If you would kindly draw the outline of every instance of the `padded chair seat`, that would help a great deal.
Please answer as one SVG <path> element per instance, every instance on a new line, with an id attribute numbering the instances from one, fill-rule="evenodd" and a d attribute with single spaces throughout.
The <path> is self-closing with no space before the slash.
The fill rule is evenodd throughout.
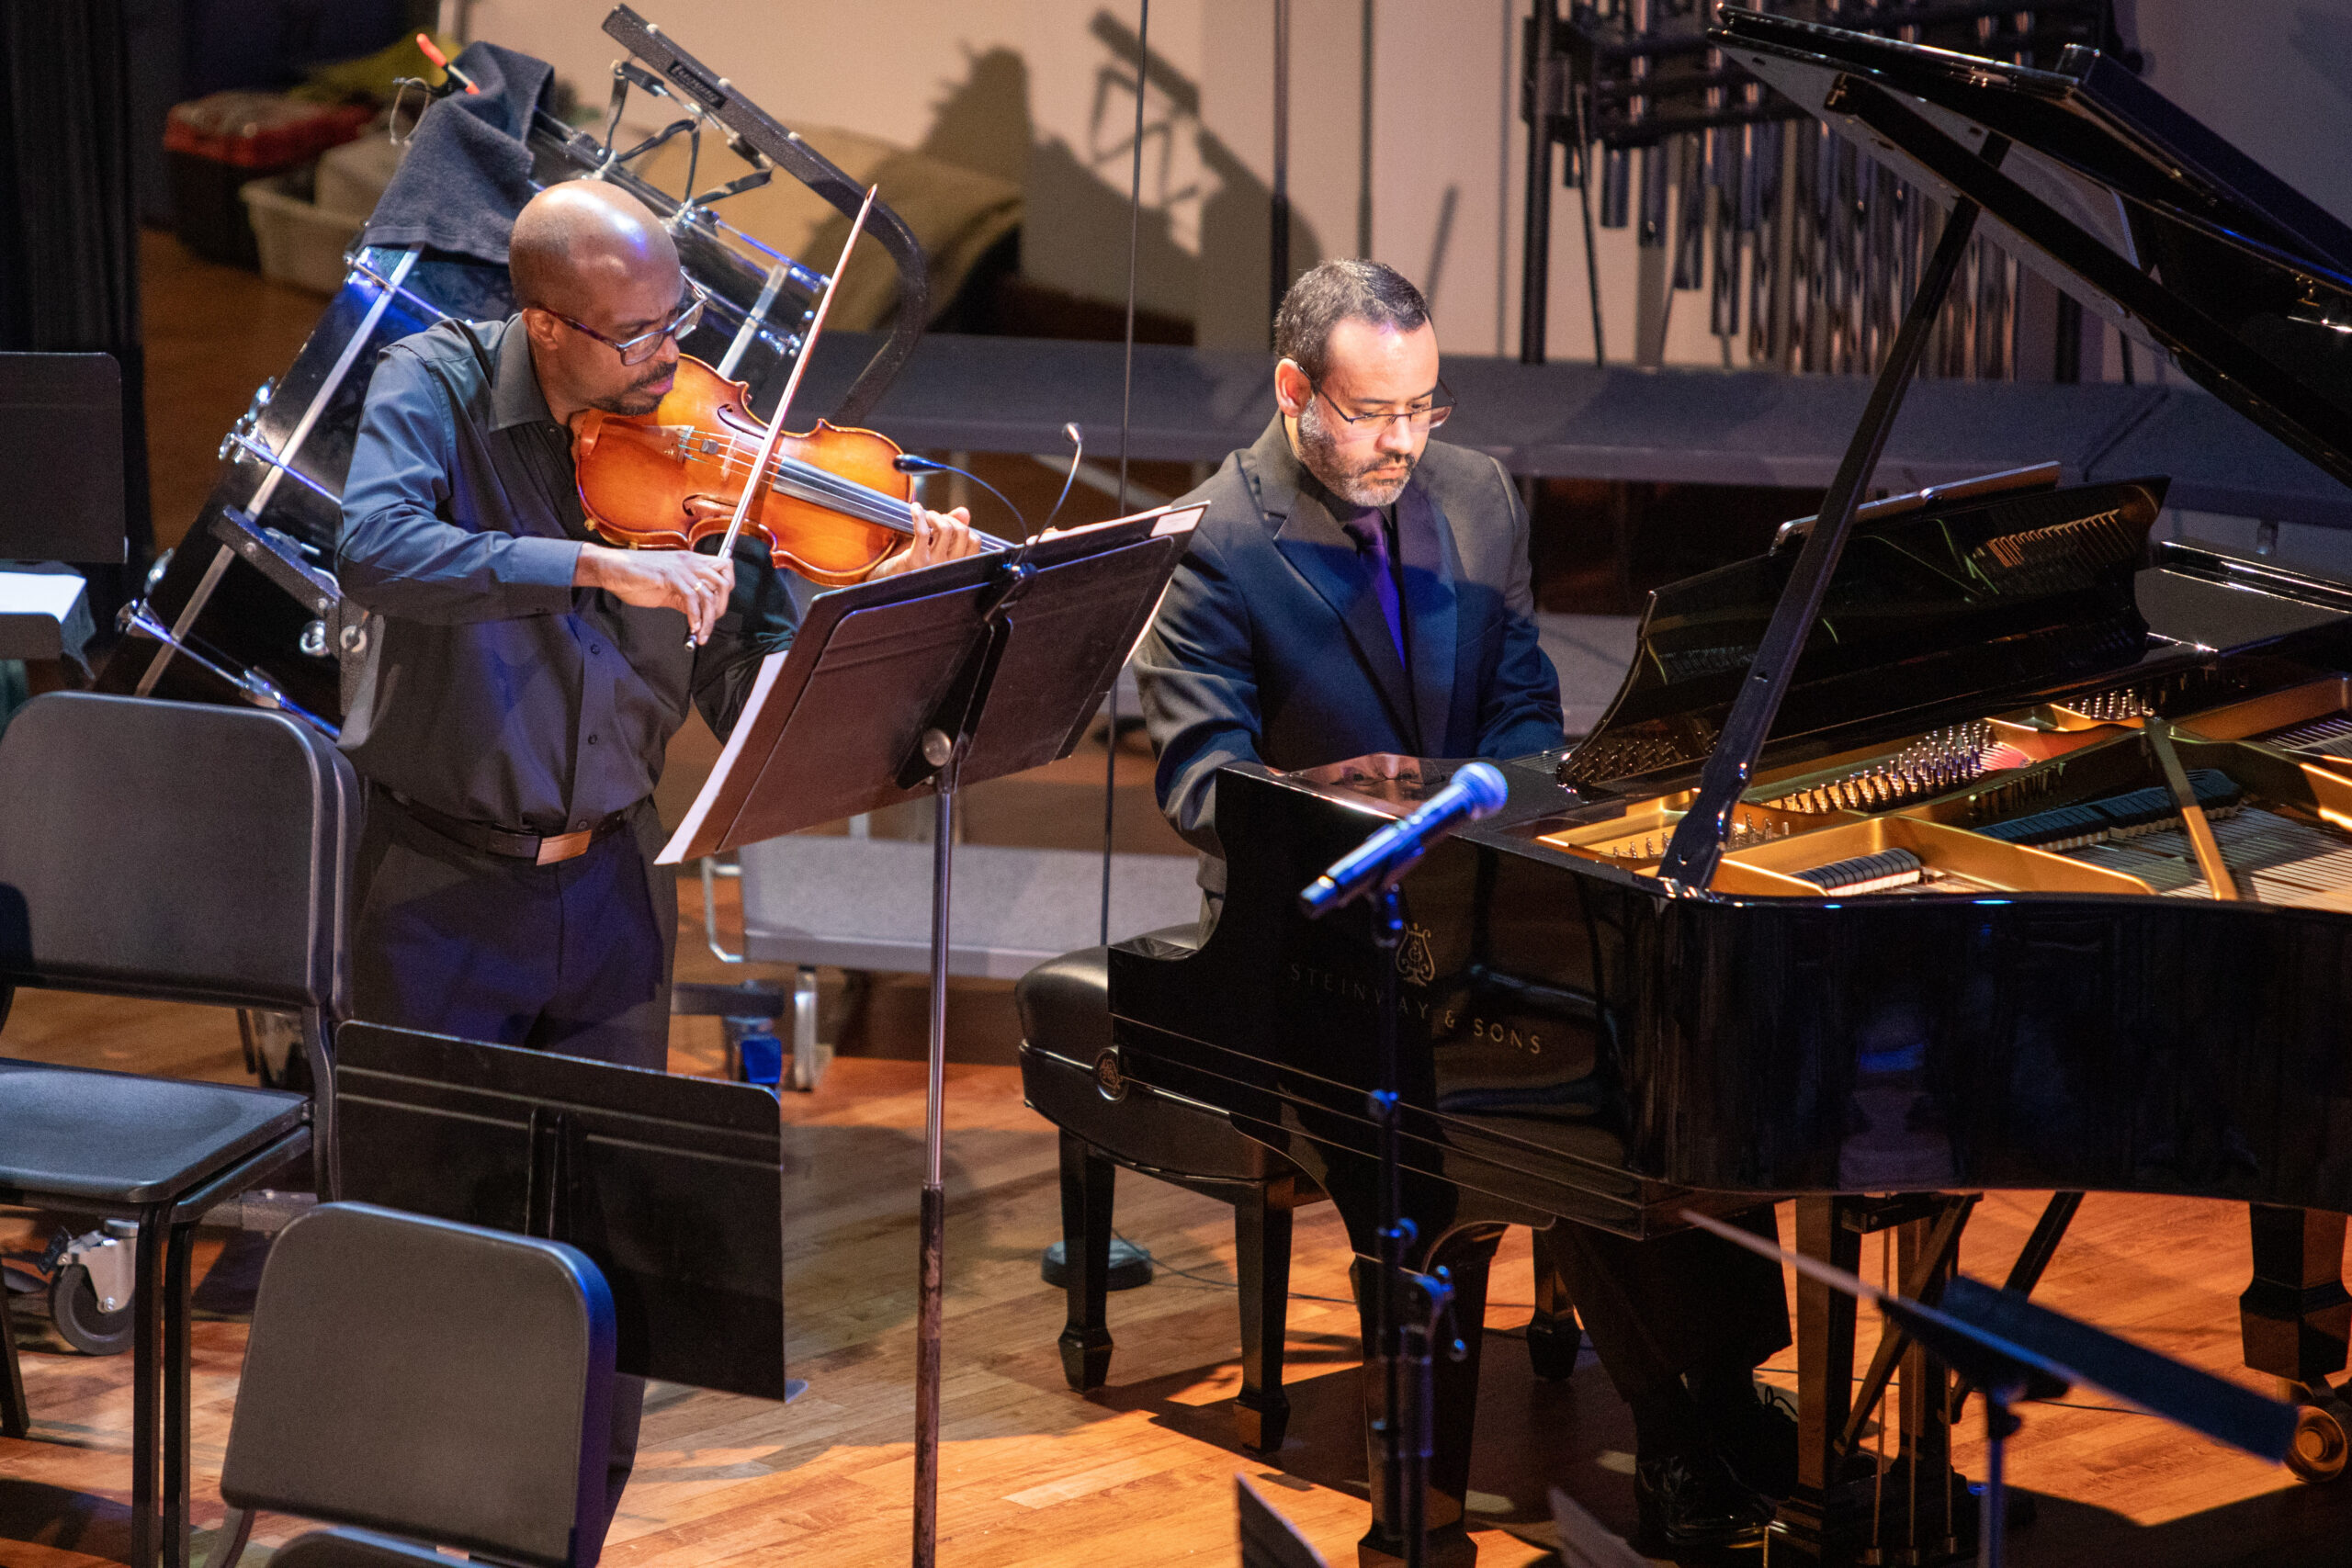
<path id="1" fill-rule="evenodd" d="M 1107 994 L 1107 948 L 1095 947 L 1062 955 L 1035 967 L 1017 984 L 1015 996 L 1024 1032 L 1021 1056 L 1025 1100 L 1034 1110 L 1124 1165 L 1173 1180 L 1263 1181 L 1290 1169 L 1268 1146 L 1237 1131 L 1222 1109 L 1136 1085 L 1119 1077 L 1114 1059 L 1106 1061 L 1113 1038 Z M 1198 927 L 1185 924 L 1135 940 L 1190 949 L 1198 944 Z"/>
<path id="2" fill-rule="evenodd" d="M 130 1204 L 156 1203 L 184 1193 L 299 1126 L 308 1115 L 308 1097 L 289 1092 L 0 1060 L 0 1189 Z"/>

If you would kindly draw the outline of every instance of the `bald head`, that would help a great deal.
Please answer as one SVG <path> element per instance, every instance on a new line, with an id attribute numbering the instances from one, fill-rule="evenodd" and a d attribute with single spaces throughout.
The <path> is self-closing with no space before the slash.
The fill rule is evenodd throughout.
<path id="1" fill-rule="evenodd" d="M 516 217 L 510 242 L 510 275 L 540 385 L 553 416 L 566 424 L 587 408 L 636 416 L 652 412 L 672 384 L 679 351 L 674 333 L 653 344 L 649 336 L 675 321 L 687 288 L 673 241 L 653 213 L 631 195 L 607 183 L 582 180 L 555 185 L 536 196 Z M 630 344 L 633 360 L 625 360 L 617 344 Z"/>
<path id="2" fill-rule="evenodd" d="M 672 240 L 653 213 L 628 193 L 603 181 L 576 180 L 552 186 L 532 197 L 515 220 L 510 242 L 510 276 L 517 304 L 587 319 L 598 313 L 597 305 L 644 289 L 674 294 L 679 277 L 678 255 Z"/>

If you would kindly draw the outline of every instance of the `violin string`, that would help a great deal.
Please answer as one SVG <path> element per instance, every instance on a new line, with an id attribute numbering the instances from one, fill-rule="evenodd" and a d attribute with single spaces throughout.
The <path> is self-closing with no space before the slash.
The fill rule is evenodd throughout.
<path id="1" fill-rule="evenodd" d="M 850 513 L 862 521 L 910 536 L 915 532 L 906 513 L 907 500 L 837 474 L 786 452 L 774 456 L 767 475 L 768 489 L 788 494 L 796 493 L 782 480 L 797 480 L 804 489 L 799 498 Z M 662 427 L 682 432 L 684 443 L 703 443 L 702 456 L 720 455 L 718 443 L 725 442 L 724 456 L 733 458 L 753 445 L 744 437 L 721 426 L 717 435 L 707 434 L 698 425 Z M 979 539 L 986 549 L 1003 549 L 1004 543 L 981 534 Z"/>
<path id="2" fill-rule="evenodd" d="M 912 529 L 904 513 L 905 501 L 834 473 L 785 452 L 772 457 L 767 476 L 770 488 L 778 488 L 777 480 L 789 477 L 822 494 L 809 498 L 854 513 L 864 520 L 907 534 Z M 741 457 L 748 448 L 756 456 L 756 445 L 729 431 L 716 438 L 704 434 L 698 426 L 686 426 L 686 440 L 708 443 L 724 439 L 726 457 Z M 704 455 L 713 455 L 709 446 L 705 445 Z"/>

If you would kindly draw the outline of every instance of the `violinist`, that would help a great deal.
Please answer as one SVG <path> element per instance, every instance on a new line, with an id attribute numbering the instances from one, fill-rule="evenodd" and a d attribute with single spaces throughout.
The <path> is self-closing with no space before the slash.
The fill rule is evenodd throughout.
<path id="1" fill-rule="evenodd" d="M 583 181 L 553 186 L 527 204 L 513 228 L 509 265 L 519 313 L 486 327 L 447 321 L 388 348 L 372 381 L 346 486 L 338 574 L 347 594 L 379 617 L 343 742 L 371 789 L 355 920 L 355 1003 L 361 1018 L 661 1069 L 666 1060 L 667 990 L 674 921 L 664 877 L 650 869 L 660 832 L 650 799 L 668 742 L 694 701 L 722 735 L 730 725 L 760 656 L 790 641 L 797 613 L 782 576 L 753 549 L 727 559 L 693 551 L 612 549 L 589 536 L 575 483 L 569 432 L 589 410 L 643 415 L 668 389 L 700 303 L 655 215 L 613 185 Z M 977 548 L 961 512 L 922 514 L 912 544 L 882 564 L 888 573 Z"/>
<path id="2" fill-rule="evenodd" d="M 555 185 L 530 200 L 513 226 L 509 266 L 518 314 L 492 325 L 444 322 L 387 348 L 374 375 L 348 472 L 337 573 L 345 594 L 377 616 L 342 742 L 369 788 L 351 920 L 355 1014 L 362 1020 L 662 1069 L 677 908 L 673 882 L 651 864 L 662 840 L 651 797 L 668 743 L 694 702 L 721 736 L 732 726 L 762 655 L 789 643 L 797 614 L 783 576 L 747 539 L 732 559 L 691 551 L 611 549 L 590 537 L 576 486 L 570 434 L 588 411 L 644 415 L 667 391 L 700 304 L 657 217 L 613 185 L 584 181 Z M 971 553 L 978 547 L 962 511 L 914 513 L 911 542 L 876 569 L 879 576 Z M 616 1396 L 614 1502 L 633 1454 L 636 1399 Z"/>
<path id="3" fill-rule="evenodd" d="M 797 613 L 780 573 L 748 547 L 729 559 L 687 550 L 616 550 L 590 538 L 574 480 L 569 431 L 589 410 L 643 415 L 667 391 L 699 304 L 655 215 L 613 185 L 583 181 L 554 186 L 529 202 L 514 225 L 509 263 L 519 314 L 487 327 L 445 322 L 388 348 L 373 378 L 349 473 L 337 572 L 347 594 L 379 618 L 343 742 L 371 790 L 355 928 L 355 1003 L 361 1018 L 661 1069 L 665 1062 L 673 910 L 650 863 L 660 829 L 650 799 L 669 742 L 693 701 L 724 735 L 761 656 L 789 642 Z M 921 514 L 911 546 L 883 563 L 877 575 L 969 553 L 978 547 L 964 512 Z"/>

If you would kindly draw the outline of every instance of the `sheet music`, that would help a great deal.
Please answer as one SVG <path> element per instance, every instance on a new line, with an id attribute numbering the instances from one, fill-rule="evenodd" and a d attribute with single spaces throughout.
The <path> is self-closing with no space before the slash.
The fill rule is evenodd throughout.
<path id="1" fill-rule="evenodd" d="M 789 649 L 765 654 L 738 722 L 733 726 L 718 761 L 679 826 L 656 860 L 659 864 L 679 863 L 685 847 L 700 830 L 718 794 L 718 786 L 731 770 L 756 726 L 752 722 L 764 704 L 789 653 Z"/>

